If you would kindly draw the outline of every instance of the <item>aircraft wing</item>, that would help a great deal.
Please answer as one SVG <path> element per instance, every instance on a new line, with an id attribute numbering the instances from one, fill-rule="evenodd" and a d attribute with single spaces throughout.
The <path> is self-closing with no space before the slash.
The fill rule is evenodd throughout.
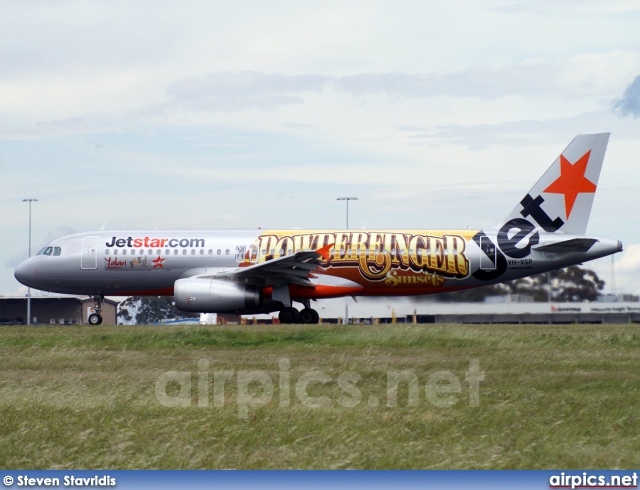
<path id="1" fill-rule="evenodd" d="M 274 259 L 265 262 L 212 275 L 200 276 L 198 277 L 222 278 L 245 284 L 250 284 L 264 287 L 269 286 L 278 286 L 284 283 L 289 283 L 303 286 L 314 287 L 309 279 L 316 277 L 312 272 L 323 270 L 320 266 L 321 261 L 329 259 L 329 250 L 334 246 L 331 244 L 314 251 L 300 251 L 295 254 Z"/>

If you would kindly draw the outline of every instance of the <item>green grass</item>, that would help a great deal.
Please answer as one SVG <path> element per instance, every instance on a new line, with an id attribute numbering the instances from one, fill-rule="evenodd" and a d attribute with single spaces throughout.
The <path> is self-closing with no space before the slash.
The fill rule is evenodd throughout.
<path id="1" fill-rule="evenodd" d="M 0 467 L 22 469 L 72 468 L 76 469 L 181 468 L 433 468 L 636 468 L 640 455 L 640 325 L 578 325 L 564 326 L 500 325 L 254 326 L 198 327 L 32 327 L 16 326 L 0 327 Z M 163 406 L 156 395 L 156 382 L 168 371 L 184 372 L 192 385 L 185 407 Z M 453 406 L 438 406 L 427 399 L 424 388 L 431 376 L 445 370 L 460 381 L 460 392 L 453 392 Z M 409 404 L 408 383 L 399 384 L 397 406 L 387 406 L 387 372 L 411 371 L 421 386 L 417 407 Z M 260 383 L 252 382 L 244 393 L 237 380 L 256 371 L 264 372 L 272 382 L 273 395 L 267 405 L 251 407 L 241 400 L 263 394 Z M 302 402 L 295 385 L 315 370 L 324 373 L 327 381 L 309 384 L 308 396 L 323 397 L 330 405 L 315 408 Z M 476 359 L 485 378 L 479 384 L 479 406 L 471 404 L 465 374 Z M 225 386 L 224 406 L 214 406 L 214 375 L 224 370 L 235 374 Z M 345 387 L 337 381 L 346 372 L 358 373 L 359 380 Z M 179 395 L 179 383 L 167 382 L 164 392 L 175 401 Z M 362 401 L 357 403 L 349 386 L 357 389 Z M 282 382 L 289 376 L 289 390 Z M 288 359 L 288 368 L 279 364 Z"/>

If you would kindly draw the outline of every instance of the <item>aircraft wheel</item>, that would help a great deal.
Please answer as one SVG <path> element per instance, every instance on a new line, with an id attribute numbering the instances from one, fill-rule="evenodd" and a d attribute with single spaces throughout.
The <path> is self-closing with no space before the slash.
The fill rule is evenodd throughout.
<path id="1" fill-rule="evenodd" d="M 319 315 L 316 310 L 310 308 L 306 308 L 300 311 L 300 322 L 304 324 L 315 324 L 319 323 Z"/>
<path id="2" fill-rule="evenodd" d="M 280 311 L 279 315 L 279 319 L 281 323 L 285 324 L 289 324 L 298 323 L 300 320 L 300 314 L 296 308 L 290 307 L 285 307 Z"/>
<path id="3" fill-rule="evenodd" d="M 313 316 L 313 324 L 319 324 L 320 320 L 320 318 L 319 314 L 316 310 L 312 309 L 311 309 Z"/>
<path id="4" fill-rule="evenodd" d="M 94 313 L 88 317 L 88 321 L 90 325 L 94 326 L 99 325 L 102 323 L 102 316 L 98 314 Z"/>

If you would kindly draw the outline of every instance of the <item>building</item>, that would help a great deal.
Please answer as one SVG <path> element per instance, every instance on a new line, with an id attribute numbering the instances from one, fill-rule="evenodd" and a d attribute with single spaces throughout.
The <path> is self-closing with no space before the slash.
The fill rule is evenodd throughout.
<path id="1" fill-rule="evenodd" d="M 577 302 L 571 303 L 549 302 L 528 302 L 523 297 L 493 298 L 489 301 L 472 303 L 438 302 L 426 297 L 420 298 L 394 298 L 382 297 L 380 298 L 358 298 L 357 304 L 352 298 L 343 298 L 334 300 L 318 301 L 316 308 L 324 320 L 328 322 L 338 318 L 343 319 L 347 317 L 350 322 L 363 323 L 386 322 L 411 323 L 414 319 L 419 323 L 542 323 L 546 324 L 577 323 L 640 323 L 640 303 L 633 301 L 622 301 L 625 297 L 610 298 L 608 302 Z"/>
<path id="2" fill-rule="evenodd" d="M 87 324 L 89 315 L 93 312 L 94 301 L 90 298 L 64 295 L 49 295 L 31 297 L 31 324 Z M 27 315 L 27 298 L 23 296 L 0 296 L 0 324 L 25 324 Z M 117 302 L 105 298 L 102 305 L 103 324 L 112 325 L 117 324 Z"/>

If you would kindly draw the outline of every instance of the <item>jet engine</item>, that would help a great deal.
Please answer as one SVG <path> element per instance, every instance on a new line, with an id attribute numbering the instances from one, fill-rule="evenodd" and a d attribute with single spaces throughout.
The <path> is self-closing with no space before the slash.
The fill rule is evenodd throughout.
<path id="1" fill-rule="evenodd" d="M 261 307 L 262 301 L 260 288 L 245 285 L 225 280 L 205 278 L 186 278 L 175 281 L 174 294 L 175 304 L 178 309 L 183 311 L 219 313 L 233 313 L 245 310 L 253 310 Z"/>

